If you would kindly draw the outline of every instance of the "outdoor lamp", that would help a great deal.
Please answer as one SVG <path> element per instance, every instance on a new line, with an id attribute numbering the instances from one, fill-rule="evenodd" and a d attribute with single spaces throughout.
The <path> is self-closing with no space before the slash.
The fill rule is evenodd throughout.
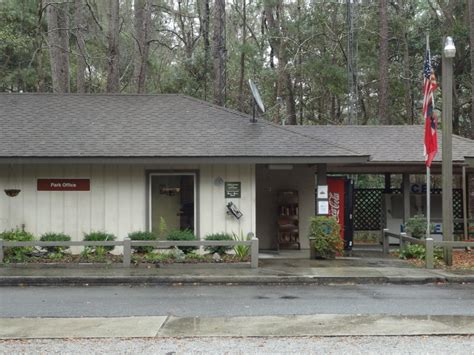
<path id="1" fill-rule="evenodd" d="M 456 48 L 453 41 L 452 37 L 448 36 L 445 40 L 444 53 L 445 57 L 448 58 L 454 58 L 454 57 L 456 53 Z"/>

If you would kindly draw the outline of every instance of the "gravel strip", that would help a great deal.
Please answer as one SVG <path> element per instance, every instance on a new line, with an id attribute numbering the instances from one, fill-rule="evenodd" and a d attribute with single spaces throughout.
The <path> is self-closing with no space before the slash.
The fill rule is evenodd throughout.
<path id="1" fill-rule="evenodd" d="M 267 337 L 249 338 L 218 338 L 214 337 L 198 338 L 114 339 L 72 339 L 16 340 L 0 341 L 0 354 L 7 354 L 347 354 L 448 354 L 455 354 L 470 355 L 474 354 L 474 336 L 415 336 L 411 337 L 287 337 L 271 338 Z"/>

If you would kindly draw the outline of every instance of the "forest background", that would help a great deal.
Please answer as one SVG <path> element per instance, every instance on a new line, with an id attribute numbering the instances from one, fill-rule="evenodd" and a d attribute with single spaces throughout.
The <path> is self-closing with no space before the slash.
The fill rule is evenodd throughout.
<path id="1" fill-rule="evenodd" d="M 474 0 L 332 0 L 110 0 L 0 0 L 0 92 L 113 93 L 181 93 L 248 113 L 252 113 L 252 102 L 248 79 L 252 79 L 258 86 L 267 109 L 264 117 L 278 124 L 422 124 L 422 73 L 427 34 L 429 34 L 433 65 L 440 83 L 442 40 L 447 34 L 454 38 L 457 50 L 454 62 L 453 115 L 454 133 L 474 139 L 473 83 L 474 79 Z M 435 99 L 438 111 L 442 103 L 439 89 Z"/>

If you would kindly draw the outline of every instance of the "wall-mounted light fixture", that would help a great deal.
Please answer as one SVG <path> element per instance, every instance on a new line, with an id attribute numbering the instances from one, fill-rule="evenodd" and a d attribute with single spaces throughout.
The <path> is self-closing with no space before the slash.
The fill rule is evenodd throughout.
<path id="1" fill-rule="evenodd" d="M 5 192 L 7 196 L 12 197 L 14 197 L 18 195 L 21 191 L 20 189 L 5 189 L 4 192 Z"/>

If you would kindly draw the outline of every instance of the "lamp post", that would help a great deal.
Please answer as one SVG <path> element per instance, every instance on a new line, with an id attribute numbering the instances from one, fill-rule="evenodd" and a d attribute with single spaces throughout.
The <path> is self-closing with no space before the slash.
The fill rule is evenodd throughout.
<path id="1" fill-rule="evenodd" d="M 453 184 L 452 161 L 452 116 L 453 112 L 452 107 L 453 71 L 453 60 L 456 50 L 452 37 L 445 37 L 442 62 L 442 223 L 443 241 L 453 241 L 453 205 L 452 194 Z M 444 258 L 447 265 L 452 265 L 452 247 L 445 247 L 444 252 Z"/>

